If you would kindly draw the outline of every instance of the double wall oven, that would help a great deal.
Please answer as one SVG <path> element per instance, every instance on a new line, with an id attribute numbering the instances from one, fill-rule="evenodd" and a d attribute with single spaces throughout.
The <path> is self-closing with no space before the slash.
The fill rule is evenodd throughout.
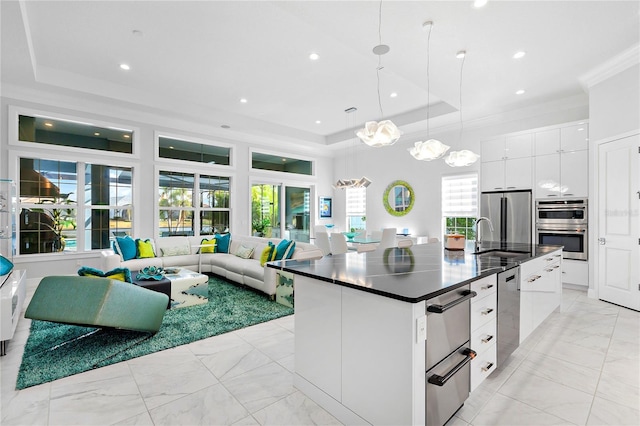
<path id="1" fill-rule="evenodd" d="M 588 204 L 586 199 L 546 200 L 536 201 L 536 240 L 538 244 L 564 245 L 563 254 L 564 259 L 588 260 Z"/>

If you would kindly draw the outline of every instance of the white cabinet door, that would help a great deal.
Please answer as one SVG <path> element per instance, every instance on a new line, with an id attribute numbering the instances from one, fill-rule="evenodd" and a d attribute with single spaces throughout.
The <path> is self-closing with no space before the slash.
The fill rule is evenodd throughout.
<path id="1" fill-rule="evenodd" d="M 481 142 L 481 162 L 488 162 L 493 161 L 502 160 L 505 155 L 505 137 L 500 138 Z"/>
<path id="2" fill-rule="evenodd" d="M 505 178 L 504 186 L 509 190 L 516 189 L 531 189 L 532 185 L 532 157 L 528 156 L 528 157 L 513 159 L 508 159 L 504 161 L 505 173 L 504 172 Z"/>
<path id="3" fill-rule="evenodd" d="M 582 151 L 566 152 L 560 153 L 560 181 L 563 188 L 567 190 L 562 193 L 563 196 L 578 197 L 588 197 L 588 151 L 582 150 Z"/>
<path id="4" fill-rule="evenodd" d="M 504 189 L 505 173 L 503 160 L 487 162 L 481 163 L 481 191 L 492 191 Z"/>
<path id="5" fill-rule="evenodd" d="M 535 140 L 534 144 L 535 144 L 534 150 L 535 156 L 554 154 L 558 153 L 560 149 L 560 129 L 553 129 L 548 131 L 538 132 L 534 135 Z"/>
<path id="6" fill-rule="evenodd" d="M 531 132 L 526 134 L 511 136 L 507 137 L 505 143 L 505 157 L 510 159 L 515 158 L 527 158 L 532 156 L 532 136 Z"/>
<path id="7" fill-rule="evenodd" d="M 586 123 L 577 125 L 565 127 L 561 128 L 561 151 L 567 152 L 581 150 L 588 150 L 588 127 Z"/>
<path id="8" fill-rule="evenodd" d="M 556 153 L 552 154 L 536 156 L 535 159 L 534 184 L 534 190 L 535 198 L 541 198 L 553 196 L 559 196 L 560 182 L 560 155 Z"/>

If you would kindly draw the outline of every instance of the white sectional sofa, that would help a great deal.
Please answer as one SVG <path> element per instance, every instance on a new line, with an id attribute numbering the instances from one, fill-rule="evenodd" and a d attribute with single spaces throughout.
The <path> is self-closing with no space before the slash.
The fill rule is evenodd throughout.
<path id="1" fill-rule="evenodd" d="M 270 296 L 276 295 L 276 270 L 260 264 L 260 256 L 270 240 L 276 246 L 283 240 L 275 238 L 266 238 L 246 236 L 237 236 L 232 234 L 228 253 L 198 253 L 202 239 L 213 237 L 193 236 L 160 237 L 153 240 L 156 257 L 152 258 L 132 259 L 124 261 L 120 255 L 111 250 L 103 251 L 103 270 L 107 271 L 120 267 L 126 267 L 133 271 L 137 271 L 149 266 L 172 267 L 179 267 L 197 271 L 200 265 L 201 272 L 213 273 L 235 282 L 249 286 L 265 293 Z M 323 253 L 316 245 L 296 241 L 295 250 L 291 258 L 293 260 L 304 260 L 321 258 Z M 241 246 L 254 248 L 252 256 L 247 259 L 241 258 L 235 254 Z M 181 247 L 183 252 L 188 249 L 188 254 L 170 255 L 162 255 Z"/>

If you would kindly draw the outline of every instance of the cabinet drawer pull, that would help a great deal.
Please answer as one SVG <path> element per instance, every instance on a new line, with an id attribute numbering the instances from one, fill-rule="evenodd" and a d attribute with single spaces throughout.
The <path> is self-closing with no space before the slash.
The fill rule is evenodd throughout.
<path id="1" fill-rule="evenodd" d="M 547 268 L 549 269 L 545 269 L 545 272 L 553 272 L 553 268 Z"/>
<path id="2" fill-rule="evenodd" d="M 554 260 L 553 257 L 549 257 L 551 258 L 547 258 L 544 260 L 549 261 L 553 261 Z"/>
<path id="3" fill-rule="evenodd" d="M 441 314 L 459 304 L 476 296 L 478 294 L 473 291 L 464 291 L 462 297 L 451 302 L 445 305 L 434 304 L 427 307 L 427 311 L 429 312 Z"/>
<path id="4" fill-rule="evenodd" d="M 493 367 L 494 364 L 492 363 L 486 363 L 488 364 L 483 367 L 482 366 L 482 371 L 486 371 L 485 372 L 489 370 Z"/>
<path id="5" fill-rule="evenodd" d="M 481 290 L 487 290 L 492 288 L 493 286 L 493 284 L 489 285 L 481 287 Z"/>
<path id="6" fill-rule="evenodd" d="M 474 358 L 476 357 L 477 353 L 469 348 L 465 348 L 463 354 L 466 357 L 456 365 L 448 372 L 443 376 L 435 374 L 429 377 L 427 381 L 432 384 L 439 386 L 444 386 L 450 378 L 454 376 L 454 375 Z"/>
<path id="7" fill-rule="evenodd" d="M 526 281 L 528 282 L 532 282 L 542 277 L 539 275 L 535 275 L 533 276 Z"/>
<path id="8" fill-rule="evenodd" d="M 492 340 L 494 336 L 492 335 L 487 335 L 487 337 L 482 339 L 481 338 L 482 343 L 487 343 L 491 340 Z"/>
<path id="9" fill-rule="evenodd" d="M 494 309 L 490 308 L 487 309 L 481 312 L 481 315 L 487 315 L 494 311 Z"/>

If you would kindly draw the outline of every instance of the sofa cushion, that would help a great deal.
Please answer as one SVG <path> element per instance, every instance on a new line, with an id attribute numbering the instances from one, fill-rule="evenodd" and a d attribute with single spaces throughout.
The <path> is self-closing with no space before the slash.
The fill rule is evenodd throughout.
<path id="1" fill-rule="evenodd" d="M 254 251 L 254 247 L 248 247 L 243 244 L 235 251 L 235 253 L 234 254 L 239 257 L 243 259 L 251 259 Z"/>
<path id="2" fill-rule="evenodd" d="M 112 270 L 105 272 L 91 267 L 83 266 L 78 271 L 78 275 L 81 276 L 93 277 L 102 278 L 108 278 L 126 282 L 131 283 L 132 279 L 130 270 L 127 268 L 116 268 Z"/>
<path id="3" fill-rule="evenodd" d="M 226 260 L 225 265 L 225 269 L 240 275 L 244 275 L 244 271 L 248 265 L 255 262 L 245 259 L 243 259 L 234 255 L 230 255 Z"/>
<path id="4" fill-rule="evenodd" d="M 229 249 L 231 240 L 231 235 L 230 233 L 222 235 L 220 234 L 215 234 L 216 244 L 216 252 L 223 253 L 229 253 Z"/>
<path id="5" fill-rule="evenodd" d="M 153 241 L 148 239 L 144 240 L 140 239 L 135 239 L 137 249 L 136 258 L 151 258 L 156 257 Z"/>
<path id="6" fill-rule="evenodd" d="M 215 252 L 216 242 L 216 238 L 208 239 L 205 238 L 201 240 L 200 245 L 204 246 L 206 247 L 200 247 L 198 253 L 213 253 Z"/>
<path id="7" fill-rule="evenodd" d="M 188 255 L 190 254 L 190 250 L 189 246 L 177 245 L 179 246 L 167 247 L 161 249 L 162 255 L 163 257 L 172 256 L 177 256 Z"/>
<path id="8" fill-rule="evenodd" d="M 251 262 L 247 262 L 244 266 L 244 276 L 248 276 L 261 281 L 264 279 L 264 274 L 265 272 L 264 267 L 259 265 L 258 262 L 253 261 Z"/>
<path id="9" fill-rule="evenodd" d="M 135 258 L 137 253 L 136 243 L 134 239 L 128 235 L 124 237 L 116 237 L 114 245 L 114 251 L 119 254 L 124 261 L 130 260 Z"/>

